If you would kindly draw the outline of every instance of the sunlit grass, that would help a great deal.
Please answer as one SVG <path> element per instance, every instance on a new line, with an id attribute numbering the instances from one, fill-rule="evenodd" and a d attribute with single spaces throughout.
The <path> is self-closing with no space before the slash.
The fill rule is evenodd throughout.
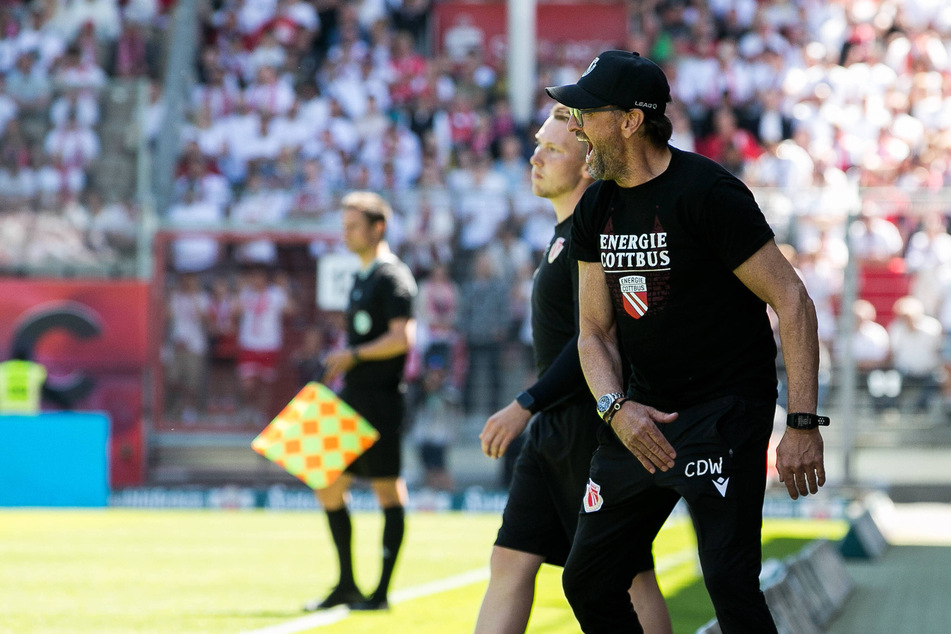
<path id="1" fill-rule="evenodd" d="M 327 592 L 336 580 L 336 563 L 323 515 L 317 512 L 102 510 L 7 510 L 0 511 L 0 632 L 23 633 L 241 632 L 299 618 L 303 601 Z M 486 566 L 500 518 L 491 514 L 410 514 L 406 541 L 393 583 L 394 589 L 408 588 Z M 486 583 L 480 583 L 395 605 L 387 614 L 354 614 L 341 622 L 314 630 L 329 634 L 466 632 L 472 629 Z M 679 519 L 664 528 L 655 546 L 660 582 L 671 607 L 676 632 L 692 632 L 713 615 L 691 551 L 696 547 L 689 523 Z M 572 633 L 579 631 L 561 592 L 560 569 L 546 566 L 539 577 L 536 605 L 529 632 Z M 840 538 L 846 528 L 843 522 L 787 520 L 766 522 L 764 557 L 784 557 L 816 537 Z M 361 587 L 371 590 L 379 573 L 379 546 L 382 523 L 377 512 L 354 515 L 356 575 Z"/>

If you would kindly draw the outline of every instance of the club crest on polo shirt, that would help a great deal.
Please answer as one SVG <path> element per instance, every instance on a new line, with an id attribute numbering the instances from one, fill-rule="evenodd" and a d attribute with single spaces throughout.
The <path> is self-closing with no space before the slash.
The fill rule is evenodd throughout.
<path id="1" fill-rule="evenodd" d="M 556 258 L 560 255 L 564 248 L 565 243 L 565 239 L 562 237 L 558 237 L 550 246 L 547 259 L 549 264 L 553 263 Z"/>
<path id="2" fill-rule="evenodd" d="M 604 501 L 600 494 L 601 487 L 589 478 L 583 501 L 584 509 L 586 513 L 591 513 L 600 510 Z"/>

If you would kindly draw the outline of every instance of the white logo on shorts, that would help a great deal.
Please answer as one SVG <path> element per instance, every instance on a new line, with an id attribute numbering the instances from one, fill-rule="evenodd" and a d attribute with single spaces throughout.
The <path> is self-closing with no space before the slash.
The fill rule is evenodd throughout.
<path id="1" fill-rule="evenodd" d="M 601 487 L 589 478 L 585 495 L 584 494 L 583 505 L 586 512 L 589 513 L 598 511 L 602 506 L 604 501 L 600 494 Z"/>
<path id="2" fill-rule="evenodd" d="M 727 489 L 729 482 L 729 477 L 722 477 L 722 476 L 712 481 L 714 485 L 723 498 L 725 498 Z"/>

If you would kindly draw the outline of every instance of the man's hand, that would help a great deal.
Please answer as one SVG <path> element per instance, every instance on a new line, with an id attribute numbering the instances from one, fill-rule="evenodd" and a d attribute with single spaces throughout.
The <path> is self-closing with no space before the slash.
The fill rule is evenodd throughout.
<path id="1" fill-rule="evenodd" d="M 324 360 L 325 371 L 322 378 L 324 383 L 331 381 L 339 375 L 348 371 L 357 363 L 351 348 L 333 351 L 327 354 Z"/>
<path id="2" fill-rule="evenodd" d="M 522 433 L 531 417 L 531 413 L 523 408 L 513 400 L 509 405 L 492 415 L 487 421 L 480 435 L 482 451 L 490 458 L 497 459 L 503 456 L 511 442 Z"/>
<path id="3" fill-rule="evenodd" d="M 665 413 L 628 399 L 611 420 L 611 426 L 616 435 L 622 442 L 650 473 L 655 473 L 658 468 L 664 472 L 673 467 L 676 452 L 661 432 L 657 424 L 669 424 L 678 418 L 678 413 Z"/>
<path id="4" fill-rule="evenodd" d="M 776 466 L 780 481 L 785 483 L 790 497 L 795 500 L 810 493 L 816 494 L 819 488 L 825 484 L 824 456 L 823 441 L 819 429 L 801 430 L 788 428 L 776 449 Z"/>

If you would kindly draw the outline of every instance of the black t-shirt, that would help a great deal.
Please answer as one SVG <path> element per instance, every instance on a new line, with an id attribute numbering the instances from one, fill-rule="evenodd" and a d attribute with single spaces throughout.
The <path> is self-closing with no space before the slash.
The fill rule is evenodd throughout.
<path id="1" fill-rule="evenodd" d="M 612 182 L 596 182 L 585 193 L 575 213 L 569 254 L 577 260 L 602 263 L 615 311 L 620 342 L 631 365 L 630 394 L 639 401 L 672 412 L 703 400 L 730 393 L 763 398 L 776 398 L 775 345 L 764 305 L 732 272 L 774 236 L 748 188 L 718 164 L 701 156 L 671 148 L 673 156 L 666 172 L 637 187 L 625 189 Z"/>
<path id="2" fill-rule="evenodd" d="M 533 347 L 539 380 L 527 390 L 534 399 L 537 410 L 545 410 L 569 403 L 592 398 L 581 370 L 577 346 L 577 301 L 578 279 L 577 263 L 568 256 L 568 244 L 571 232 L 571 218 L 558 224 L 544 256 L 535 273 L 532 294 L 532 319 Z"/>
<path id="3" fill-rule="evenodd" d="M 387 256 L 377 260 L 368 271 L 362 271 L 356 275 L 350 294 L 347 312 L 348 343 L 352 346 L 377 339 L 388 331 L 390 320 L 403 317 L 411 318 L 413 303 L 417 288 L 413 275 L 407 267 L 394 256 Z M 402 380 L 406 354 L 380 361 L 363 361 L 352 368 L 345 376 L 345 385 L 350 386 L 366 386 L 389 387 L 398 386 Z"/>
<path id="4" fill-rule="evenodd" d="M 577 296 L 578 282 L 577 263 L 569 257 L 568 251 L 572 222 L 570 217 L 558 224 L 547 249 L 535 273 L 532 295 L 532 326 L 533 346 L 538 376 L 542 375 L 577 333 Z"/>

